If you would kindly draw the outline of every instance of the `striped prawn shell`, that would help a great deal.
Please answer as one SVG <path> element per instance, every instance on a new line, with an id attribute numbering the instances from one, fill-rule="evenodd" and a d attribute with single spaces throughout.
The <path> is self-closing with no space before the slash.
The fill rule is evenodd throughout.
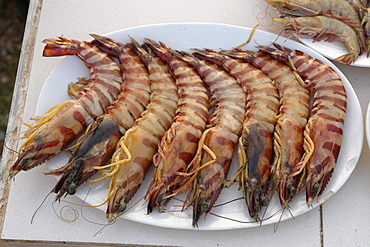
<path id="1" fill-rule="evenodd" d="M 275 85 L 278 90 L 280 98 L 280 105 L 278 118 L 274 134 L 274 163 L 272 169 L 272 180 L 276 182 L 278 187 L 279 195 L 282 206 L 286 207 L 289 201 L 295 195 L 302 185 L 301 173 L 292 175 L 295 171 L 300 169 L 300 161 L 303 154 L 303 148 L 304 140 L 303 133 L 309 114 L 310 97 L 308 89 L 303 86 L 298 75 L 288 66 L 265 53 L 239 50 L 241 56 L 244 52 L 244 59 L 250 62 L 266 74 L 274 81 Z"/>
<path id="2" fill-rule="evenodd" d="M 76 99 L 64 102 L 52 108 L 41 117 L 39 121 L 26 131 L 24 137 L 28 138 L 22 146 L 18 159 L 10 169 L 10 175 L 15 176 L 20 170 L 28 170 L 45 162 L 53 157 L 60 152 L 78 136 L 83 132 L 87 124 L 87 119 L 89 116 L 95 118 L 105 113 L 107 107 L 115 101 L 124 84 L 119 66 L 112 58 L 88 42 L 59 37 L 58 39 L 47 39 L 43 41 L 46 45 L 43 52 L 43 56 L 53 56 L 76 55 L 83 61 L 87 67 L 91 69 L 90 77 L 84 80 L 87 85 L 81 89 L 71 94 Z"/>
<path id="3" fill-rule="evenodd" d="M 127 131 L 120 141 L 116 151 L 113 155 L 112 162 L 122 162 L 122 160 L 127 160 L 122 164 L 118 166 L 118 171 L 112 175 L 108 194 L 108 202 L 106 214 L 109 221 L 112 221 L 115 213 L 123 212 L 126 206 L 134 196 L 137 190 L 141 185 L 149 168 L 153 162 L 153 158 L 158 148 L 158 144 L 171 124 L 178 106 L 178 100 L 179 98 L 176 84 L 167 67 L 159 58 L 146 54 L 143 49 L 140 49 L 138 44 L 136 44 L 137 53 L 141 53 L 141 58 L 146 60 L 147 65 L 151 82 L 151 88 L 152 92 L 149 104 L 145 110 L 132 128 Z M 127 149 L 128 153 L 124 150 L 123 146 Z"/>
<path id="4" fill-rule="evenodd" d="M 301 173 L 294 177 L 290 176 L 298 168 L 300 160 L 303 154 L 303 146 L 304 142 L 303 131 L 306 125 L 309 114 L 310 97 L 308 89 L 303 86 L 293 71 L 286 65 L 268 55 L 258 52 L 256 57 L 253 61 L 254 64 L 259 64 L 261 70 L 267 74 L 275 83 L 280 95 L 281 101 L 279 112 L 279 116 L 275 130 L 274 138 L 274 146 L 276 159 L 273 170 L 273 180 L 277 181 L 280 199 L 282 206 L 286 207 L 288 202 L 295 195 L 302 185 L 301 182 Z"/>
<path id="5" fill-rule="evenodd" d="M 44 50 L 44 56 L 52 56 L 59 55 L 58 52 L 68 46 L 68 49 L 74 50 L 70 52 L 76 52 L 76 55 L 83 60 L 87 67 L 91 69 L 90 77 L 86 79 L 89 87 L 84 87 L 80 90 L 70 94 L 73 98 L 77 99 L 82 106 L 86 109 L 91 117 L 95 118 L 104 114 L 108 106 L 109 106 L 116 100 L 118 95 L 121 91 L 123 82 L 119 65 L 107 54 L 98 49 L 98 48 L 89 42 L 83 41 L 78 41 L 61 37 L 58 39 L 47 39 L 42 42 L 47 44 Z"/>
<path id="6" fill-rule="evenodd" d="M 196 56 L 211 60 L 223 68 L 231 75 L 237 79 L 246 92 L 246 114 L 241 135 L 238 142 L 238 157 L 240 168 L 235 177 L 239 177 L 239 182 L 243 192 L 248 208 L 249 213 L 252 218 L 256 218 L 261 206 L 266 206 L 268 202 L 270 183 L 270 172 L 272 164 L 273 154 L 273 138 L 275 125 L 280 104 L 278 92 L 271 79 L 260 70 L 245 61 L 227 56 L 214 51 L 206 50 L 204 51 L 200 50 L 195 53 Z"/>
<path id="7" fill-rule="evenodd" d="M 164 136 L 159 145 L 158 151 L 154 157 L 154 162 L 155 168 L 152 180 L 146 195 L 148 202 L 148 213 L 152 212 L 154 207 L 161 208 L 161 203 L 166 204 L 181 185 L 183 178 L 178 172 L 186 172 L 188 166 L 196 153 L 199 140 L 205 128 L 208 112 L 208 95 L 202 80 L 197 72 L 187 63 L 179 59 L 170 52 L 170 48 L 162 43 L 161 45 L 151 40 L 146 40 L 146 42 L 151 48 L 168 66 L 176 80 L 179 94 L 178 108 L 171 126 Z"/>
<path id="8" fill-rule="evenodd" d="M 127 129 L 131 128 L 149 103 L 151 94 L 149 74 L 146 65 L 143 64 L 140 57 L 133 49 L 111 39 L 94 34 L 95 39 L 93 42 L 96 46 L 113 56 L 118 57 L 123 78 L 126 85 L 111 106 L 107 108 L 107 113 L 101 116 L 89 126 L 88 130 L 79 140 L 72 153 L 72 156 L 66 166 L 61 169 L 52 171 L 48 174 L 63 174 L 54 188 L 52 192 L 57 193 L 57 200 L 66 194 L 74 194 L 77 188 L 83 184 L 97 172 L 96 168 L 104 164 L 112 155 L 120 139 Z"/>
<path id="9" fill-rule="evenodd" d="M 246 94 L 236 79 L 213 63 L 206 61 L 197 59 L 184 53 L 180 54 L 176 54 L 182 59 L 190 63 L 198 72 L 209 87 L 211 96 L 210 103 L 211 113 L 207 122 L 207 128 L 200 140 L 196 156 L 192 162 L 192 169 L 200 169 L 196 174 L 194 187 L 192 188 L 193 202 L 193 226 L 196 226 L 199 219 L 202 214 L 208 215 L 218 198 L 224 186 L 231 163 L 235 145 L 237 142 L 242 129 L 242 124 L 245 117 Z M 202 165 L 210 164 L 203 168 Z M 206 148 L 211 151 L 205 151 Z"/>
<path id="10" fill-rule="evenodd" d="M 270 52 L 272 55 L 285 62 L 291 62 L 296 72 L 302 76 L 307 87 L 309 87 L 313 94 L 313 104 L 309 120 L 305 130 L 306 134 L 313 144 L 313 152 L 306 165 L 307 169 L 306 192 L 306 198 L 308 205 L 311 205 L 313 198 L 317 196 L 320 197 L 331 179 L 341 147 L 343 132 L 343 125 L 345 120 L 347 103 L 347 94 L 339 74 L 335 72 L 333 68 L 317 59 L 310 56 L 303 52 L 295 50 L 291 50 L 280 45 L 275 44 L 279 50 Z"/>
<path id="11" fill-rule="evenodd" d="M 116 102 L 112 106 L 107 109 L 109 117 L 113 119 L 120 127 L 123 134 L 134 125 L 136 120 L 140 118 L 150 101 L 152 89 L 150 77 L 145 64 L 141 60 L 140 56 L 137 55 L 134 50 L 128 47 L 124 52 L 119 53 L 119 58 L 124 78 L 128 86 L 123 89 Z"/>

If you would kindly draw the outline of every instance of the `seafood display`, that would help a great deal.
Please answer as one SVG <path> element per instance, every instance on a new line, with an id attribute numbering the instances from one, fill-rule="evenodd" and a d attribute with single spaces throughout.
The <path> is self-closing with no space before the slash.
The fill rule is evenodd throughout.
<path id="1" fill-rule="evenodd" d="M 334 60 L 343 63 L 347 65 L 352 64 L 356 61 L 359 55 L 364 54 L 368 57 L 370 50 L 368 14 L 368 4 L 362 1 L 332 0 L 264 0 L 269 4 L 274 7 L 281 16 L 281 18 L 272 18 L 273 22 L 288 32 L 294 32 L 298 38 L 303 38 L 308 37 L 313 38 L 313 42 L 323 40 L 323 41 L 332 42 L 337 40 L 342 43 L 347 48 L 348 52 Z"/>
<path id="2" fill-rule="evenodd" d="M 94 39 L 90 44 L 108 57 L 114 57 L 122 85 L 115 99 L 98 114 L 85 113 L 93 119 L 91 124 L 81 126 L 81 135 L 71 147 L 71 158 L 61 167 L 51 167 L 49 174 L 62 175 L 52 192 L 57 193 L 56 201 L 67 195 L 80 195 L 89 186 L 89 193 L 82 197 L 91 205 L 102 204 L 109 222 L 113 222 L 119 215 L 136 217 L 140 213 L 145 220 L 152 218 L 166 222 L 176 217 L 182 217 L 189 227 L 202 228 L 218 215 L 231 224 L 266 224 L 290 218 L 317 206 L 325 196 L 326 190 L 336 185 L 343 168 L 342 154 L 346 158 L 348 147 L 343 142 L 349 130 L 344 123 L 348 113 L 353 112 L 353 92 L 348 90 L 349 84 L 340 73 L 328 65 L 300 50 L 303 46 L 282 45 L 278 42 L 272 46 L 267 42 L 262 42 L 258 30 L 255 34 L 260 45 L 250 44 L 243 48 L 233 48 L 234 44 L 207 47 L 202 43 L 177 45 L 169 39 L 156 35 L 146 37 L 133 32 L 129 37 L 92 35 Z M 80 79 L 86 86 L 71 84 L 69 92 L 78 101 L 78 93 L 93 85 Z M 99 200 L 89 201 L 90 193 L 93 197 L 95 188 L 106 193 Z M 52 121 L 59 115 L 48 113 L 44 116 Z M 275 36 L 263 33 L 272 44 Z M 305 189 L 306 197 L 303 205 L 301 198 Z M 232 217 L 227 216 L 229 208 L 233 212 Z M 239 196 L 242 200 L 233 202 Z M 300 212 L 295 211 L 299 204 Z"/>

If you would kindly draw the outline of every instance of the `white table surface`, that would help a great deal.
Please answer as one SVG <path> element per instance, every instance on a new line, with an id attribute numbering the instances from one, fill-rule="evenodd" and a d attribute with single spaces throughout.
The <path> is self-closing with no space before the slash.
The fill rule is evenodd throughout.
<path id="1" fill-rule="evenodd" d="M 322 205 L 322 210 L 318 207 L 294 219 L 281 222 L 275 234 L 273 225 L 244 229 L 218 231 L 180 230 L 162 228 L 120 219 L 94 236 L 102 226 L 89 223 L 80 216 L 74 223 L 65 223 L 57 217 L 51 207 L 52 196 L 47 199 L 45 204 L 40 208 L 31 225 L 31 217 L 55 183 L 55 178 L 41 174 L 48 169 L 45 165 L 27 172 L 21 172 L 11 183 L 1 238 L 9 245 L 15 245 L 41 241 L 72 244 L 83 243 L 182 246 L 332 246 L 368 246 L 370 242 L 370 218 L 369 214 L 370 196 L 370 168 L 368 164 L 370 157 L 368 146 L 365 142 L 362 153 L 356 168 L 349 179 L 341 189 Z M 43 39 L 62 35 L 69 38 L 91 40 L 89 33 L 103 34 L 125 28 L 158 23 L 187 22 L 211 22 L 253 27 L 256 23 L 260 23 L 259 30 L 265 30 L 270 20 L 269 14 L 262 18 L 265 12 L 276 16 L 275 11 L 262 0 L 222 0 L 214 1 L 198 0 L 176 1 L 163 0 L 159 1 L 145 0 L 96 0 L 92 1 L 84 0 L 77 1 L 66 0 L 62 1 L 31 1 L 32 14 L 41 14 L 36 29 L 34 26 L 35 44 L 30 74 L 26 73 L 29 79 L 24 111 L 16 111 L 17 117 L 12 124 L 19 126 L 21 119 L 27 120 L 34 115 L 39 93 L 48 75 L 63 58 L 43 58 L 41 54 L 44 46 L 41 42 Z M 365 114 L 370 93 L 370 69 L 336 64 L 351 82 L 361 103 L 362 113 Z M 97 209 L 84 209 L 84 216 L 90 219 L 104 213 Z M 12 160 L 5 160 L 7 156 L 6 151 L 2 163 L 2 167 L 11 165 Z M 68 200 L 80 202 L 80 200 L 71 196 Z M 14 130 L 9 126 L 8 137 Z M 22 79 L 18 77 L 17 84 Z M 13 109 L 17 107 L 13 104 Z"/>

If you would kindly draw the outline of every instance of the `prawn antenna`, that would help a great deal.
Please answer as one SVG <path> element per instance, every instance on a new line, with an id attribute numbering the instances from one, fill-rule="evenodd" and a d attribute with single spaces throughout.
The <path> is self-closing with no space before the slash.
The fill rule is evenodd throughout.
<path id="1" fill-rule="evenodd" d="M 215 205 L 214 208 L 219 207 L 232 203 L 236 201 L 242 200 L 245 198 L 242 197 L 238 197 L 240 198 L 236 198 L 232 200 L 219 204 Z"/>
<path id="2" fill-rule="evenodd" d="M 117 219 L 116 217 L 113 217 L 111 222 L 109 222 L 103 225 L 103 227 L 96 232 L 93 236 L 94 237 L 95 237 L 105 229 L 106 227 L 115 223 Z"/>
<path id="3" fill-rule="evenodd" d="M 257 222 L 255 220 L 249 221 L 242 221 L 235 219 L 220 215 L 216 214 L 212 212 L 210 212 L 210 215 L 212 215 L 216 217 L 232 221 L 237 222 L 243 224 L 253 223 Z"/>
<path id="4" fill-rule="evenodd" d="M 45 197 L 41 203 L 38 207 L 33 214 L 31 218 L 30 224 L 34 223 L 33 222 L 33 220 L 36 214 L 46 201 L 48 197 L 49 197 L 52 192 L 49 192 Z"/>
<path id="5" fill-rule="evenodd" d="M 67 223 L 72 223 L 76 221 L 79 217 L 79 215 L 78 211 L 74 209 L 70 206 L 64 206 L 60 209 L 59 214 L 56 210 L 54 206 L 55 201 L 52 202 L 52 207 L 54 212 L 58 218 Z M 72 215 L 72 217 L 70 218 L 67 216 Z"/>
<path id="6" fill-rule="evenodd" d="M 285 210 L 285 209 L 286 208 L 282 209 L 282 213 L 280 215 L 278 222 L 274 224 L 274 227 L 273 232 L 276 233 L 280 224 L 283 214 Z"/>
<path id="7" fill-rule="evenodd" d="M 102 225 L 104 226 L 108 224 L 104 223 L 101 223 L 90 220 L 85 217 L 83 213 L 83 208 L 88 207 L 99 207 L 107 203 L 108 199 L 107 199 L 102 203 L 98 205 L 93 206 L 87 205 L 85 205 L 86 199 L 90 192 L 93 185 L 92 183 L 89 187 L 88 192 L 86 194 L 85 198 L 83 200 L 82 204 L 79 206 L 81 206 L 80 211 L 81 217 L 86 221 L 93 224 L 98 225 Z M 113 223 L 111 222 L 109 222 L 108 225 Z"/>
<path id="8" fill-rule="evenodd" d="M 268 12 L 270 7 L 270 5 L 267 5 L 266 8 L 262 9 L 262 7 L 258 5 L 254 5 L 252 9 L 252 12 L 255 17 L 256 17 L 257 23 L 265 29 L 271 32 L 275 32 L 276 30 L 268 27 L 273 26 L 269 23 L 273 16 L 272 14 Z M 269 17 L 271 18 L 268 18 Z"/>
<path id="9" fill-rule="evenodd" d="M 19 151 L 12 149 L 5 144 L 4 143 L 4 147 L 10 151 L 15 153 L 19 154 Z"/>
<path id="10" fill-rule="evenodd" d="M 115 223 L 116 222 L 118 217 L 119 217 L 126 212 L 131 209 L 139 203 L 145 196 L 142 197 L 136 202 L 134 204 L 124 211 L 120 213 L 115 216 L 113 214 L 112 219 L 112 221 L 105 224 L 100 224 L 98 225 L 103 225 L 103 227 L 96 232 L 93 236 L 94 237 L 95 237 L 105 229 L 106 227 L 111 225 Z M 92 223 L 94 223 L 93 221 Z"/>
<path id="11" fill-rule="evenodd" d="M 234 49 L 238 49 L 248 44 L 249 44 L 252 39 L 257 28 L 259 24 L 256 24 L 252 29 L 250 34 L 246 42 L 245 42 L 234 48 Z"/>
<path id="12" fill-rule="evenodd" d="M 58 214 L 53 205 L 53 209 L 56 215 L 63 221 L 68 223 L 72 223 L 81 215 L 82 218 L 86 221 L 93 224 L 98 225 L 106 225 L 106 223 L 101 223 L 90 220 L 85 217 L 83 213 L 83 208 L 94 208 L 99 207 L 107 203 L 107 202 L 109 198 L 100 204 L 96 205 L 87 205 L 85 204 L 87 196 L 88 196 L 91 190 L 92 186 L 93 185 L 90 185 L 88 191 L 83 200 L 82 203 L 76 203 L 64 200 L 59 200 L 62 202 L 70 204 L 81 207 L 80 209 L 80 213 L 78 213 L 78 211 L 74 209 L 70 206 L 63 206 Z M 67 214 L 72 212 L 74 217 L 72 219 L 68 219 Z M 68 208 L 64 213 L 64 215 L 62 211 Z"/>

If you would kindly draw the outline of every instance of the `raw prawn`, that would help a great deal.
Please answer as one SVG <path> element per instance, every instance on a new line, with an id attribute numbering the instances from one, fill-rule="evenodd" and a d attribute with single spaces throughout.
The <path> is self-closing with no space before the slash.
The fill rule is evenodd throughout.
<path id="1" fill-rule="evenodd" d="M 344 23 L 355 30 L 357 37 L 357 39 L 361 49 L 361 53 L 366 50 L 366 47 L 364 33 L 361 25 L 361 21 L 359 15 L 354 7 L 346 0 L 264 0 L 268 3 L 276 8 L 278 12 L 284 16 L 293 17 L 310 17 L 321 16 L 332 17 Z"/>
<path id="2" fill-rule="evenodd" d="M 89 79 L 79 79 L 87 85 L 78 89 L 73 83 L 69 87 L 69 94 L 76 99 L 67 101 L 55 106 L 43 115 L 39 119 L 31 128 L 26 131 L 24 136 L 28 139 L 22 144 L 20 153 L 18 158 L 14 164 L 10 169 L 10 176 L 12 177 L 22 170 L 28 170 L 45 162 L 53 157 L 64 149 L 86 128 L 88 118 L 95 118 L 105 113 L 107 107 L 111 105 L 116 99 L 124 84 L 118 64 L 108 55 L 97 48 L 89 42 L 75 40 L 62 37 L 58 37 L 58 39 L 45 39 L 43 42 L 47 44 L 44 49 L 43 55 L 49 57 L 54 56 L 77 55 L 91 70 Z"/>
<path id="3" fill-rule="evenodd" d="M 153 208 L 157 207 L 161 210 L 161 204 L 166 205 L 174 194 L 176 190 L 180 187 L 183 180 L 183 176 L 177 174 L 180 172 L 185 172 L 189 164 L 192 160 L 197 150 L 199 140 L 205 128 L 208 114 L 208 96 L 207 91 L 203 82 L 199 75 L 188 63 L 183 61 L 172 54 L 169 47 L 162 43 L 158 44 L 152 40 L 146 39 L 145 43 L 168 65 L 177 83 L 180 97 L 178 104 L 179 106 L 177 110 L 172 124 L 170 128 L 165 134 L 159 145 L 158 151 L 155 155 L 153 161 L 155 168 L 152 180 L 146 194 L 148 202 L 148 213 L 152 212 Z"/>
<path id="4" fill-rule="evenodd" d="M 148 68 L 152 92 L 149 105 L 143 113 L 141 118 L 136 121 L 134 126 L 126 132 L 119 142 L 117 149 L 113 155 L 112 162 L 109 166 L 113 166 L 109 174 L 105 175 L 111 177 L 110 184 L 108 191 L 108 203 L 106 213 L 107 218 L 110 223 L 113 219 L 115 213 L 119 214 L 125 210 L 127 205 L 133 197 L 138 189 L 141 185 L 148 170 L 152 163 L 153 157 L 157 151 L 159 143 L 165 133 L 172 123 L 178 104 L 179 97 L 176 84 L 167 67 L 162 60 L 157 57 L 150 55 L 134 41 L 134 48 Z"/>
<path id="5" fill-rule="evenodd" d="M 190 165 L 188 174 L 193 174 L 190 178 L 178 191 L 181 191 L 190 186 L 191 182 L 194 181 L 194 185 L 191 189 L 193 208 L 193 226 L 196 226 L 200 216 L 204 213 L 206 217 L 213 207 L 223 189 L 230 166 L 235 146 L 241 133 L 243 123 L 245 115 L 246 95 L 237 80 L 214 64 L 207 61 L 197 59 L 189 54 L 182 52 L 176 52 L 176 55 L 193 66 L 198 72 L 209 87 L 211 96 L 210 103 L 210 116 L 207 122 L 207 128 L 200 139 L 196 155 Z"/>
<path id="6" fill-rule="evenodd" d="M 99 167 L 103 165 L 111 156 L 115 150 L 118 142 L 125 132 L 134 125 L 135 120 L 139 118 L 149 103 L 151 90 L 149 75 L 147 69 L 133 49 L 106 37 L 100 36 L 95 34 L 93 43 L 101 49 L 113 56 L 118 57 L 123 74 L 122 75 L 126 85 L 112 106 L 108 107 L 107 113 L 100 117 L 89 126 L 87 131 L 79 140 L 72 153 L 72 156 L 66 166 L 50 172 L 49 174 L 57 175 L 63 174 L 52 191 L 58 194 L 56 200 L 67 194 L 71 195 L 75 193 L 77 188 L 84 183 L 97 172 Z"/>
<path id="7" fill-rule="evenodd" d="M 239 178 L 240 187 L 243 188 L 244 197 L 247 204 L 249 213 L 252 218 L 257 218 L 258 206 L 267 206 L 269 200 L 270 188 L 270 173 L 273 157 L 273 136 L 279 108 L 280 104 L 278 92 L 271 79 L 260 70 L 248 63 L 240 59 L 235 59 L 211 50 L 196 50 L 194 55 L 201 58 L 209 60 L 224 68 L 228 73 L 236 78 L 244 89 L 247 96 L 246 113 L 241 136 L 238 142 L 238 157 L 240 168 L 234 176 Z M 251 192 L 246 188 L 251 187 Z M 234 182 L 233 180 L 230 185 Z"/>
<path id="8" fill-rule="evenodd" d="M 293 70 L 283 63 L 262 52 L 255 52 L 239 49 L 239 50 L 226 52 L 226 54 L 244 59 L 259 68 L 273 80 L 278 90 L 281 101 L 277 123 L 274 134 L 274 152 L 275 156 L 272 171 L 272 180 L 276 182 L 278 188 L 280 200 L 283 207 L 287 207 L 288 203 L 291 199 L 303 185 L 302 177 L 302 172 L 296 172 L 300 169 L 299 162 L 303 154 L 303 146 L 304 142 L 303 135 L 303 131 L 308 119 L 310 102 L 309 91 L 303 86 L 298 77 Z M 255 187 L 251 186 L 248 190 L 251 190 Z M 295 176 L 291 176 L 295 172 Z"/>
<path id="9" fill-rule="evenodd" d="M 354 62 L 357 58 L 361 52 L 359 43 L 355 32 L 352 28 L 341 21 L 333 18 L 322 16 L 318 16 L 314 17 L 308 17 L 286 18 L 273 18 L 273 21 L 280 23 L 284 26 L 285 30 L 290 31 L 296 31 L 300 35 L 314 38 L 314 41 L 327 40 L 325 41 L 331 42 L 338 39 L 345 45 L 349 52 L 335 59 L 335 61 L 343 63 L 348 65 Z"/>
<path id="10" fill-rule="evenodd" d="M 307 140 L 305 143 L 305 148 L 306 152 L 310 150 L 313 152 L 308 160 L 304 155 L 302 161 L 303 165 L 307 167 L 306 194 L 307 204 L 311 205 L 313 198 L 317 196 L 319 198 L 330 181 L 340 150 L 343 132 L 343 126 L 346 114 L 347 97 L 345 88 L 339 75 L 329 66 L 303 52 L 296 50 L 291 50 L 278 44 L 274 44 L 279 50 L 268 47 L 258 47 L 280 60 L 291 65 L 296 72 L 305 78 L 304 84 L 311 89 L 314 95 L 313 107 L 307 124 L 305 130 L 305 136 Z"/>

